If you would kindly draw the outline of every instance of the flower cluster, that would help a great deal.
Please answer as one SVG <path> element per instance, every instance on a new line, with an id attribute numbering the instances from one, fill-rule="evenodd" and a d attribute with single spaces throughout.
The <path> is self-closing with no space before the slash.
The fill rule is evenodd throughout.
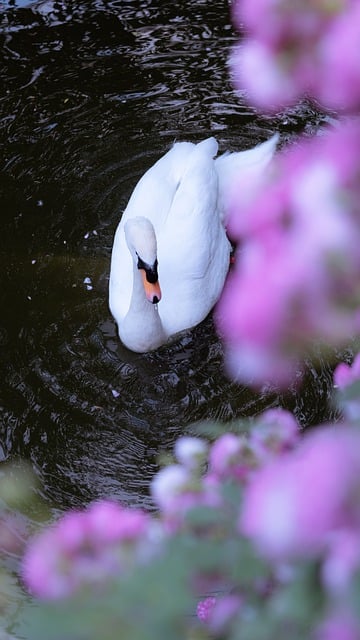
<path id="1" fill-rule="evenodd" d="M 341 389 L 344 389 L 360 379 L 360 352 L 355 357 L 351 365 L 344 362 L 340 363 L 336 368 L 334 372 L 334 381 L 335 385 Z"/>
<path id="2" fill-rule="evenodd" d="M 343 345 L 360 330 L 360 255 L 358 249 L 360 238 L 360 122 L 355 120 L 340 127 L 326 130 L 323 134 L 281 151 L 274 160 L 260 187 L 253 191 L 251 184 L 238 181 L 234 189 L 232 209 L 229 222 L 229 232 L 239 246 L 235 262 L 217 311 L 218 326 L 229 348 L 228 358 L 231 372 L 236 379 L 257 384 L 269 381 L 286 384 L 299 368 L 299 362 L 312 345 Z"/>
<path id="3" fill-rule="evenodd" d="M 306 436 L 296 449 L 262 468 L 253 478 L 246 491 L 243 507 L 239 519 L 239 530 L 251 539 L 260 553 L 270 559 L 275 568 L 311 558 L 316 559 L 320 567 L 320 581 L 329 609 L 323 621 L 316 629 L 316 638 L 327 640 L 347 638 L 354 640 L 360 637 L 360 627 L 353 610 L 345 604 L 351 601 L 350 592 L 360 568 L 360 434 L 358 427 L 330 425 L 318 428 Z"/>
<path id="4" fill-rule="evenodd" d="M 262 108 L 271 111 L 292 104 L 305 94 L 313 96 L 326 108 L 353 110 L 360 106 L 360 56 L 359 51 L 360 29 L 360 6 L 357 0 L 271 0 L 237 0 L 234 6 L 234 19 L 237 26 L 245 29 L 247 35 L 233 53 L 231 64 L 235 83 L 241 89 L 246 89 L 252 102 Z"/>
<path id="5" fill-rule="evenodd" d="M 342 581 L 347 569 L 346 565 L 347 559 L 345 550 L 351 542 L 352 534 L 360 535 L 360 505 L 357 497 L 360 489 L 360 434 L 357 429 L 343 425 L 339 427 L 319 427 L 307 435 L 294 451 L 283 455 L 258 471 L 247 488 L 239 524 L 241 531 L 252 539 L 263 554 L 276 559 L 311 556 L 329 551 L 330 564 L 334 552 L 337 557 L 337 566 L 327 572 L 327 582 L 333 586 L 342 586 Z M 360 561 L 360 547 L 356 547 Z"/>
<path id="6" fill-rule="evenodd" d="M 44 530 L 30 542 L 23 560 L 22 574 L 24 582 L 32 594 L 43 599 L 57 599 L 67 597 L 87 585 L 95 586 L 121 574 L 133 566 L 135 558 L 142 561 L 152 554 L 155 545 L 152 539 L 153 525 L 148 515 L 138 509 L 127 509 L 112 501 L 103 500 L 92 504 L 87 510 L 68 512 L 54 525 Z"/>
<path id="7" fill-rule="evenodd" d="M 188 515 L 196 506 L 211 505 L 218 511 L 218 522 L 222 524 L 228 507 L 222 489 L 229 482 L 242 489 L 242 501 L 238 503 L 235 531 L 240 546 L 243 538 L 248 538 L 257 553 L 270 564 L 272 577 L 269 584 L 269 573 L 247 585 L 247 591 L 239 590 L 227 574 L 206 579 L 211 595 L 200 601 L 197 608 L 197 616 L 213 637 L 224 637 L 235 620 L 241 630 L 244 619 L 253 615 L 251 601 L 254 596 L 267 600 L 296 581 L 298 563 L 313 560 L 320 569 L 315 588 L 322 590 L 326 605 L 310 635 L 317 640 L 339 640 L 345 637 L 354 640 L 359 637 L 360 627 L 351 608 L 346 605 L 354 581 L 360 570 L 360 433 L 356 427 L 345 424 L 321 426 L 300 438 L 298 425 L 291 414 L 281 409 L 273 409 L 265 412 L 254 421 L 248 435 L 225 433 L 209 446 L 202 440 L 191 438 L 180 439 L 175 447 L 176 463 L 166 468 L 155 477 L 152 486 L 165 526 L 170 523 L 172 532 L 189 528 Z M 226 584 L 231 591 L 219 596 L 214 596 L 220 584 Z M 221 544 L 221 529 L 215 532 Z M 210 502 L 209 486 L 214 496 Z M 234 532 L 227 531 L 230 540 Z"/>
<path id="8" fill-rule="evenodd" d="M 152 496 L 159 510 L 166 529 L 173 533 L 186 525 L 186 517 L 190 510 L 196 507 L 205 506 L 217 508 L 222 506 L 222 483 L 230 480 L 245 486 L 254 472 L 281 452 L 289 450 L 294 447 L 299 437 L 299 429 L 296 421 L 292 414 L 282 409 L 272 409 L 263 413 L 253 424 L 249 434 L 224 433 L 210 447 L 203 439 L 188 437 L 179 438 L 174 449 L 176 463 L 165 467 L 156 474 L 151 483 Z"/>
<path id="9" fill-rule="evenodd" d="M 268 611 L 279 606 L 279 598 L 299 580 L 298 569 L 302 562 L 313 562 L 316 567 L 316 578 L 310 586 L 317 594 L 320 588 L 325 605 L 315 616 L 308 636 L 316 640 L 358 639 L 360 630 L 351 605 L 351 589 L 360 572 L 360 433 L 356 427 L 345 423 L 319 427 L 301 436 L 296 420 L 289 412 L 276 407 L 266 411 L 248 423 L 249 432 L 225 433 L 211 443 L 199 438 L 184 436 L 177 441 L 174 452 L 176 460 L 154 477 L 151 488 L 158 510 L 157 517 L 107 501 L 95 503 L 85 510 L 68 513 L 30 542 L 23 563 L 23 579 L 32 594 L 44 599 L 57 599 L 72 596 L 85 587 L 95 587 L 119 576 L 126 576 L 144 568 L 144 562 L 164 562 L 166 545 L 175 539 L 176 546 L 185 540 L 185 557 L 191 547 L 189 539 L 198 540 L 198 550 L 208 547 L 211 558 L 197 565 L 197 555 L 192 557 L 188 585 L 195 597 L 207 596 L 197 604 L 197 619 L 211 637 L 237 637 L 260 616 L 263 605 Z M 203 519 L 203 507 L 212 513 L 210 520 Z M 219 555 L 219 563 L 212 555 L 216 548 Z M 253 560 L 258 568 L 248 572 Z M 256 558 L 262 558 L 260 570 Z"/>

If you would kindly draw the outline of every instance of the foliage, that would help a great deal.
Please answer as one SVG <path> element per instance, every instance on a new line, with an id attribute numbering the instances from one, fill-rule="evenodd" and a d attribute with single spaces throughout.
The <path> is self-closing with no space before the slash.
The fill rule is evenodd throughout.
<path id="1" fill-rule="evenodd" d="M 355 630 L 349 638 L 356 638 L 360 630 L 356 597 L 360 562 L 360 432 L 354 422 L 319 427 L 302 437 L 292 415 L 283 409 L 271 409 L 249 423 L 249 433 L 223 433 L 210 444 L 202 438 L 184 436 L 176 442 L 173 461 L 154 477 L 151 488 L 159 513 L 154 516 L 107 501 L 92 504 L 86 509 L 65 514 L 59 521 L 33 538 L 24 556 L 22 574 L 28 589 L 42 601 L 35 611 L 31 604 L 25 617 L 26 637 L 30 640 L 74 640 L 122 637 L 137 640 L 156 638 L 192 639 L 221 638 L 271 639 L 286 634 L 301 639 L 343 637 L 348 627 Z M 340 635 L 333 636 L 328 629 L 338 625 Z"/>

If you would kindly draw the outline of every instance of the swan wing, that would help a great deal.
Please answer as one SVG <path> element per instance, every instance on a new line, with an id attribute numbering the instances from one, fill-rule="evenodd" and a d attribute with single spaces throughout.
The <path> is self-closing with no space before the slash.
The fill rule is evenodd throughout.
<path id="1" fill-rule="evenodd" d="M 168 333 L 174 333 L 197 324 L 206 317 L 220 295 L 229 265 L 230 245 L 220 219 L 218 208 L 218 177 L 213 158 L 217 152 L 217 141 L 213 138 L 209 138 L 196 145 L 189 156 L 186 168 L 176 192 L 165 223 L 158 235 L 159 279 L 163 294 L 159 309 L 163 324 Z"/>
<path id="2" fill-rule="evenodd" d="M 128 218 L 136 216 L 143 216 L 148 218 L 152 223 L 156 232 L 160 228 L 166 219 L 174 197 L 187 165 L 188 159 L 194 147 L 193 143 L 187 142 L 181 142 L 176 144 L 150 168 L 146 172 L 141 178 L 137 184 L 130 198 L 119 225 L 124 224 Z"/>
<path id="3" fill-rule="evenodd" d="M 123 319 L 129 310 L 133 286 L 133 260 L 128 248 L 125 237 L 124 226 L 127 220 L 132 217 L 141 216 L 147 217 L 152 223 L 157 233 L 161 228 L 167 216 L 186 165 L 188 157 L 194 146 L 191 142 L 177 143 L 144 174 L 135 187 L 124 211 L 115 233 L 111 258 L 109 290 L 109 304 L 111 312 L 117 321 Z"/>

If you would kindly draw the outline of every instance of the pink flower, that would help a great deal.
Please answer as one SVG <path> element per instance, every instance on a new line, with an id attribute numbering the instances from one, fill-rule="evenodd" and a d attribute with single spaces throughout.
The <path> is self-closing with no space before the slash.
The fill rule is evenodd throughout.
<path id="1" fill-rule="evenodd" d="M 124 508 L 112 501 L 101 501 L 94 503 L 86 513 L 87 521 L 88 535 L 96 544 L 101 545 L 127 540 L 133 541 L 146 535 L 149 527 L 149 516 L 144 511 L 137 509 Z"/>
<path id="2" fill-rule="evenodd" d="M 209 471 L 208 478 L 214 478 L 218 481 L 232 479 L 245 484 L 252 475 L 261 466 L 280 454 L 292 448 L 297 442 L 299 438 L 299 426 L 291 413 L 280 408 L 268 410 L 259 415 L 249 430 L 249 435 L 238 435 L 231 433 L 226 433 L 222 435 L 212 444 L 209 455 Z"/>
<path id="3" fill-rule="evenodd" d="M 302 3 L 296 2 L 289 3 L 288 0 L 257 0 L 239 0 L 234 4 L 233 14 L 235 22 L 241 29 L 244 25 L 249 32 L 266 42 L 273 45 L 293 41 L 305 40 L 310 43 L 322 32 L 333 15 L 342 10 L 347 3 L 346 1 L 338 7 L 332 2 L 331 7 L 326 0 L 308 0 Z"/>
<path id="4" fill-rule="evenodd" d="M 224 635 L 236 616 L 242 608 L 243 604 L 243 599 L 237 595 L 230 594 L 220 597 L 218 597 L 213 607 L 210 611 L 206 621 L 210 632 L 218 636 Z"/>
<path id="5" fill-rule="evenodd" d="M 352 526 L 360 527 L 360 508 L 357 498 L 357 493 L 360 489 L 360 433 L 351 427 L 340 426 L 319 428 L 305 437 L 303 441 L 293 452 L 286 454 L 258 471 L 246 488 L 243 508 L 239 522 L 240 530 L 252 539 L 262 553 L 273 558 L 304 557 L 315 554 L 324 549 L 329 539 L 337 530 Z"/>
<path id="6" fill-rule="evenodd" d="M 124 571 L 137 556 L 144 557 L 143 548 L 150 531 L 150 521 L 148 515 L 139 510 L 131 510 L 109 501 L 101 501 L 90 506 L 87 510 L 71 512 L 65 515 L 54 525 L 45 529 L 31 540 L 25 553 L 22 564 L 22 574 L 27 588 L 37 597 L 47 599 L 55 599 L 69 596 L 85 585 L 95 585 Z"/>
<path id="7" fill-rule="evenodd" d="M 155 502 L 160 510 L 162 520 L 168 533 L 173 533 L 182 527 L 190 510 L 202 505 L 211 506 L 217 506 L 219 502 L 218 486 L 214 478 L 208 477 L 199 477 L 198 470 L 193 474 L 193 469 L 186 468 L 180 465 L 171 465 L 160 470 L 154 477 L 151 483 L 151 492 Z"/>
<path id="8" fill-rule="evenodd" d="M 253 448 L 254 448 L 262 462 L 267 462 L 283 453 L 292 449 L 298 444 L 300 436 L 299 426 L 292 413 L 280 408 L 276 408 L 267 410 L 258 417 L 250 433 L 250 441 Z"/>
<path id="9" fill-rule="evenodd" d="M 209 597 L 204 600 L 199 602 L 197 608 L 197 616 L 199 620 L 205 624 L 211 633 L 217 636 L 224 634 L 234 618 L 241 609 L 243 603 L 242 599 L 237 595 L 227 595 L 219 597 Z"/>
<path id="10" fill-rule="evenodd" d="M 207 451 L 207 444 L 203 439 L 187 436 L 183 436 L 178 438 L 175 444 L 175 451 L 174 449 L 175 456 L 179 463 L 185 467 L 194 470 L 199 469 L 206 459 Z"/>
<path id="11" fill-rule="evenodd" d="M 316 98 L 328 108 L 338 109 L 356 110 L 360 104 L 360 52 L 359 48 L 360 36 L 360 6 L 356 1 L 350 8 L 336 19 L 331 25 L 319 46 L 320 68 L 314 92 Z"/>
<path id="12" fill-rule="evenodd" d="M 360 105 L 359 79 L 360 75 L 359 32 L 360 9 L 357 2 L 346 0 L 336 3 L 326 1 L 290 2 L 286 0 L 238 0 L 233 7 L 234 22 L 242 31 L 245 27 L 246 37 L 232 55 L 231 65 L 237 89 L 248 91 L 250 101 L 265 110 L 274 111 L 291 104 L 303 96 L 312 95 L 326 107 L 354 110 Z"/>
<path id="13" fill-rule="evenodd" d="M 207 623 L 216 603 L 216 597 L 208 597 L 198 603 L 196 612 L 198 619 L 202 622 Z"/>
<path id="14" fill-rule="evenodd" d="M 230 66 L 234 83 L 239 90 L 246 90 L 249 101 L 256 106 L 265 110 L 275 111 L 285 105 L 292 104 L 301 97 L 302 89 L 298 84 L 295 76 L 282 66 L 279 63 L 271 48 L 263 41 L 252 38 L 247 38 L 236 48 L 235 48 L 230 59 Z"/>
<path id="15" fill-rule="evenodd" d="M 216 310 L 217 325 L 225 343 L 228 369 L 236 380 L 257 386 L 268 383 L 284 386 L 301 371 L 301 361 L 304 353 L 311 352 L 314 344 L 326 349 L 328 345 L 341 346 L 348 343 L 349 337 L 360 333 L 359 291 L 360 257 L 358 249 L 360 242 L 360 184 L 358 178 L 360 167 L 360 121 L 356 120 L 338 129 L 329 130 L 320 137 L 305 141 L 278 154 L 257 192 L 240 181 L 238 189 L 234 187 L 233 206 L 230 213 L 229 230 L 233 239 L 239 243 L 236 261 Z"/>
<path id="16" fill-rule="evenodd" d="M 191 484 L 192 477 L 190 471 L 179 465 L 170 465 L 160 470 L 153 478 L 151 484 L 151 493 L 154 500 L 159 509 L 163 512 L 167 512 L 172 510 L 177 498 L 187 492 Z"/>
<path id="17" fill-rule="evenodd" d="M 360 534 L 359 529 L 354 527 L 349 529 L 339 530 L 330 536 L 328 547 L 322 569 L 322 579 L 326 587 L 331 593 L 339 595 L 344 595 L 349 587 L 353 577 L 360 567 Z"/>
<path id="18" fill-rule="evenodd" d="M 343 389 L 360 379 L 360 352 L 355 357 L 351 366 L 345 363 L 340 363 L 336 368 L 334 372 L 334 381 L 335 385 L 342 389 Z"/>
<path id="19" fill-rule="evenodd" d="M 32 540 L 29 544 L 22 562 L 22 576 L 26 586 L 33 595 L 39 598 L 46 599 L 57 599 L 66 597 L 74 591 L 75 587 L 73 578 L 66 572 L 67 566 L 60 570 L 62 559 L 58 548 L 59 542 L 55 531 L 51 528 L 46 530 L 41 534 Z"/>
<path id="20" fill-rule="evenodd" d="M 360 640 L 360 626 L 358 621 L 351 612 L 345 609 L 341 609 L 330 612 L 328 616 L 317 628 L 315 634 L 315 640 Z"/>
<path id="21" fill-rule="evenodd" d="M 230 479 L 232 478 L 241 481 L 245 481 L 249 475 L 258 464 L 256 457 L 253 452 L 246 436 L 240 436 L 230 433 L 226 433 L 218 438 L 214 443 L 211 448 L 209 456 L 209 474 L 220 480 Z"/>

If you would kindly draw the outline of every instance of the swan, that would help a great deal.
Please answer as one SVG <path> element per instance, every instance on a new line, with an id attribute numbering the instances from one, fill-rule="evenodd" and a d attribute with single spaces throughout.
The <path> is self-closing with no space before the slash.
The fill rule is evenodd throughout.
<path id="1" fill-rule="evenodd" d="M 112 248 L 109 284 L 109 308 L 116 322 L 120 340 L 130 350 L 141 353 L 156 349 L 184 330 L 196 326 L 205 318 L 220 297 L 229 267 L 231 246 L 226 234 L 224 220 L 230 183 L 237 172 L 261 172 L 269 162 L 275 150 L 278 138 L 278 134 L 250 150 L 217 156 L 218 145 L 213 136 L 198 143 L 178 142 L 143 175 L 133 192 L 117 227 Z"/>

